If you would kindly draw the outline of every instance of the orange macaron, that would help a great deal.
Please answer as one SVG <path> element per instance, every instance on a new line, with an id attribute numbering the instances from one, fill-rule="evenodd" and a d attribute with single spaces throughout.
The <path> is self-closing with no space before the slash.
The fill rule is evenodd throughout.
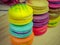
<path id="1" fill-rule="evenodd" d="M 34 36 L 33 32 L 29 37 L 25 38 L 17 38 L 13 36 L 10 35 L 10 38 L 12 45 L 31 45 L 33 41 L 34 37 Z"/>

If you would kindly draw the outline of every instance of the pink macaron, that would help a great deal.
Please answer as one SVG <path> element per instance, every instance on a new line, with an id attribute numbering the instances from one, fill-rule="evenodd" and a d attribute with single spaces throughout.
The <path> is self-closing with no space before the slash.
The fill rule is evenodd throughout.
<path id="1" fill-rule="evenodd" d="M 52 8 L 60 8 L 60 4 L 49 4 L 49 7 Z"/>
<path id="2" fill-rule="evenodd" d="M 47 31 L 48 26 L 46 25 L 40 28 L 33 27 L 33 31 L 35 36 L 37 36 L 45 34 Z"/>
<path id="3" fill-rule="evenodd" d="M 57 2 L 58 1 L 59 3 L 60 0 L 49 0 L 47 1 L 51 1 L 54 2 L 52 1 Z"/>
<path id="4" fill-rule="evenodd" d="M 52 8 L 60 8 L 60 0 L 48 0 L 49 4 L 49 7 Z"/>

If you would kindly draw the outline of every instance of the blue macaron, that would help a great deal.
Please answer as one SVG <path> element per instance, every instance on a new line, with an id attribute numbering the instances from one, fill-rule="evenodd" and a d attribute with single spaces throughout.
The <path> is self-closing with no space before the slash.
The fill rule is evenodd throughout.
<path id="1" fill-rule="evenodd" d="M 19 26 L 11 24 L 8 26 L 10 26 L 9 29 L 10 34 L 18 38 L 24 38 L 29 36 L 32 32 L 33 22 L 31 22 L 25 25 L 23 25 L 21 26 L 22 25 Z"/>

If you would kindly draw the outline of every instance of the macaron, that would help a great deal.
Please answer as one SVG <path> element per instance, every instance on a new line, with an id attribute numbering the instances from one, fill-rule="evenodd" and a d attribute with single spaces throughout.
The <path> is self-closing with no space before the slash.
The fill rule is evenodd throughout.
<path id="1" fill-rule="evenodd" d="M 38 14 L 34 14 L 33 18 L 33 22 L 39 22 L 37 23 L 42 22 L 43 22 L 47 20 L 49 20 L 49 14 L 47 13 L 39 15 Z"/>
<path id="2" fill-rule="evenodd" d="M 49 18 L 51 20 L 53 20 L 59 17 L 60 15 L 59 15 L 55 13 L 50 13 Z"/>
<path id="3" fill-rule="evenodd" d="M 38 23 L 33 23 L 33 27 L 39 27 L 39 28 L 44 26 L 44 25 L 48 24 L 48 21 L 44 21 L 46 22 Z"/>
<path id="4" fill-rule="evenodd" d="M 33 41 L 34 37 L 34 36 L 33 32 L 31 35 L 26 38 L 17 38 L 13 36 L 10 35 L 11 44 L 14 45 L 31 45 Z"/>
<path id="5" fill-rule="evenodd" d="M 48 22 L 49 25 L 47 26 L 52 27 L 50 26 L 55 27 L 57 25 L 60 20 L 60 16 L 55 19 L 53 19 L 49 20 L 49 24 Z"/>
<path id="6" fill-rule="evenodd" d="M 60 8 L 51 8 L 50 7 L 49 12 L 53 12 L 51 13 L 55 12 L 53 13 L 59 13 L 60 12 Z"/>
<path id="7" fill-rule="evenodd" d="M 60 0 L 49 0 L 47 1 L 56 2 L 60 2 Z"/>
<path id="8" fill-rule="evenodd" d="M 26 3 L 32 7 L 34 12 L 34 14 L 41 14 L 45 13 L 49 11 L 48 4 L 48 2 L 46 1 L 40 1 L 34 0 L 29 3 L 28 0 Z"/>
<path id="9" fill-rule="evenodd" d="M 60 1 L 58 0 L 48 0 L 49 2 L 49 7 L 54 8 L 60 8 Z"/>
<path id="10" fill-rule="evenodd" d="M 49 7 L 54 8 L 60 8 L 60 4 L 49 4 Z"/>
<path id="11" fill-rule="evenodd" d="M 33 18 L 33 16 L 29 17 L 27 17 L 27 19 L 20 20 L 22 19 L 18 20 L 12 19 L 10 18 L 8 19 L 10 23 L 11 23 L 15 25 L 25 25 L 31 22 Z"/>
<path id="12" fill-rule="evenodd" d="M 44 25 L 44 26 L 39 28 L 33 27 L 33 31 L 35 36 L 37 36 L 42 35 L 46 33 L 48 27 L 46 26 L 48 25 Z"/>
<path id="13" fill-rule="evenodd" d="M 11 23 L 18 25 L 23 25 L 29 23 L 31 20 L 32 22 L 33 10 L 30 6 L 26 5 L 28 4 L 20 3 L 22 4 L 17 4 L 11 7 L 8 12 L 10 24 Z M 16 23 L 15 24 L 15 22 L 16 22 Z"/>
<path id="14" fill-rule="evenodd" d="M 11 35 L 16 37 L 19 38 L 25 38 L 29 36 L 32 32 L 33 23 L 31 22 L 28 24 L 24 25 L 20 26 L 22 25 L 19 26 L 11 24 L 9 25 L 10 27 L 9 28 L 10 30 L 9 31 Z"/>
<path id="15" fill-rule="evenodd" d="M 58 24 L 58 22 L 54 22 L 56 23 L 48 23 L 48 27 L 50 28 L 51 27 L 56 27 Z"/>

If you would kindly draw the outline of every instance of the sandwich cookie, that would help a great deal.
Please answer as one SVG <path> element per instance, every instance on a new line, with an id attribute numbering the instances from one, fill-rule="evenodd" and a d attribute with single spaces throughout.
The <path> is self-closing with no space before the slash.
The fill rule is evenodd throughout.
<path id="1" fill-rule="evenodd" d="M 44 26 L 44 25 L 48 24 L 48 21 L 44 21 L 46 22 L 38 23 L 33 23 L 33 27 L 39 27 L 39 28 Z"/>
<path id="2" fill-rule="evenodd" d="M 34 14 L 33 18 L 33 22 L 37 23 L 47 21 L 49 20 L 49 14 L 47 13 L 43 14 L 40 15 Z"/>
<path id="3" fill-rule="evenodd" d="M 60 1 L 58 0 L 48 0 L 49 2 L 49 7 L 54 8 L 60 8 Z"/>
<path id="4" fill-rule="evenodd" d="M 60 15 L 57 13 L 50 13 L 49 18 L 50 20 L 54 19 L 53 20 L 59 17 Z"/>
<path id="5" fill-rule="evenodd" d="M 53 2 L 60 2 L 60 0 L 48 0 L 50 3 L 50 1 Z"/>
<path id="6" fill-rule="evenodd" d="M 34 37 L 34 36 L 33 32 L 31 35 L 26 38 L 17 38 L 13 36 L 10 36 L 10 38 L 12 45 L 31 45 L 33 41 Z"/>
<path id="7" fill-rule="evenodd" d="M 49 12 L 54 13 L 59 13 L 60 15 L 60 8 L 51 8 L 50 7 Z"/>
<path id="8" fill-rule="evenodd" d="M 31 20 L 32 22 L 33 13 L 33 9 L 29 6 L 28 5 L 23 3 L 24 4 L 20 3 L 22 4 L 17 4 L 11 7 L 8 12 L 9 16 L 9 19 L 10 23 L 17 25 L 23 25 L 29 23 Z"/>
<path id="9" fill-rule="evenodd" d="M 51 26 L 55 27 L 58 23 L 60 20 L 60 16 L 55 19 L 53 19 L 49 20 L 49 21 L 48 25 L 49 23 L 48 27 L 52 27 Z"/>
<path id="10" fill-rule="evenodd" d="M 60 4 L 49 4 L 49 7 L 54 8 L 60 8 Z"/>
<path id="11" fill-rule="evenodd" d="M 48 2 L 46 1 L 40 1 L 32 0 L 34 1 L 29 2 L 31 3 L 27 2 L 26 3 L 31 6 L 34 10 L 33 9 L 34 13 L 35 14 L 41 14 L 45 13 L 49 11 L 48 4 Z"/>
<path id="12" fill-rule="evenodd" d="M 48 27 L 47 26 L 47 25 L 44 26 L 39 28 L 33 27 L 33 31 L 35 36 L 44 35 L 42 34 L 46 33 Z"/>
<path id="13" fill-rule="evenodd" d="M 11 35 L 16 37 L 19 38 L 25 38 L 29 36 L 32 32 L 33 23 L 31 21 L 30 23 L 25 25 L 19 26 L 11 24 L 10 25 L 10 30 L 9 31 Z"/>

